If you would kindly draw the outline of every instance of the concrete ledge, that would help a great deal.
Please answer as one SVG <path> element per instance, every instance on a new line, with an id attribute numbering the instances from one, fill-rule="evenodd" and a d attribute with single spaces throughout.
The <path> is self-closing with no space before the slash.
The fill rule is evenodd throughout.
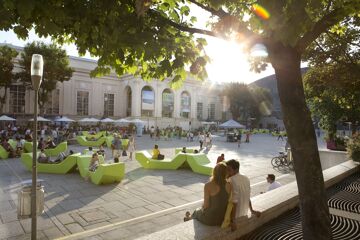
<path id="1" fill-rule="evenodd" d="M 197 221 L 188 221 L 146 236 L 137 239 L 140 240 L 158 240 L 163 239 L 170 240 L 174 239 L 181 240 L 193 239 L 200 240 L 213 240 L 218 239 L 225 240 L 236 239 L 252 231 L 298 205 L 299 201 L 298 197 L 297 182 L 293 182 L 291 183 L 267 193 L 256 196 L 251 199 L 254 209 L 261 211 L 261 215 L 259 218 L 252 216 L 246 220 L 246 218 L 238 220 L 238 229 L 232 233 L 229 228 L 227 229 L 222 229 L 218 227 L 213 227 L 204 225 Z M 360 165 L 350 160 L 323 171 L 324 178 L 326 189 L 354 173 L 360 169 Z"/>
<path id="2" fill-rule="evenodd" d="M 324 150 L 319 150 L 320 162 L 321 162 L 322 170 L 325 170 L 332 167 L 340 164 L 349 160 L 348 155 L 347 157 L 346 152 L 342 151 Z"/>

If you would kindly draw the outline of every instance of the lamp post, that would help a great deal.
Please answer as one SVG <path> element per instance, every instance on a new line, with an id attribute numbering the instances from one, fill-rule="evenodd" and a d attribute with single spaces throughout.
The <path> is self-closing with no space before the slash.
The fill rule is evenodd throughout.
<path id="1" fill-rule="evenodd" d="M 37 157 L 36 151 L 37 147 L 37 123 L 38 101 L 38 92 L 42 81 L 43 71 L 43 60 L 42 55 L 37 54 L 33 54 L 31 64 L 31 78 L 33 90 L 35 91 L 34 110 L 34 115 L 33 138 L 33 150 L 32 173 L 32 178 L 31 201 L 31 240 L 36 240 L 37 236 L 37 205 L 36 201 L 37 197 L 36 195 L 37 189 L 37 161 L 36 157 Z"/>

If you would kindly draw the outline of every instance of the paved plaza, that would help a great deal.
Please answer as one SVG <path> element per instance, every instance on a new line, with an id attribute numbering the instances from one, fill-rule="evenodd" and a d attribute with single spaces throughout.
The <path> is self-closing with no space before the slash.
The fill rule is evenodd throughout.
<path id="1" fill-rule="evenodd" d="M 126 176 L 121 183 L 102 186 L 98 186 L 86 181 L 77 172 L 65 175 L 45 174 L 38 174 L 38 178 L 44 179 L 45 197 L 45 213 L 38 218 L 38 239 L 53 239 L 71 235 L 72 238 L 85 239 L 133 239 L 165 228 L 180 223 L 186 210 L 192 210 L 201 205 L 203 194 L 203 185 L 210 177 L 194 173 L 189 169 L 171 170 L 146 170 L 140 167 L 136 160 L 130 161 L 124 157 Z M 284 149 L 285 141 L 280 141 L 269 135 L 252 135 L 250 143 L 244 143 L 238 148 L 237 143 L 227 143 L 224 137 L 214 136 L 213 145 L 208 154 L 211 161 L 216 161 L 218 154 L 225 153 L 225 159 L 235 158 L 240 160 L 240 171 L 251 179 L 252 196 L 266 190 L 267 184 L 265 180 L 267 173 L 274 173 L 283 185 L 295 180 L 294 174 L 290 172 L 278 172 L 271 167 L 270 159 Z M 23 181 L 31 178 L 31 172 L 27 171 L 19 159 L 0 160 L 0 239 L 30 239 L 31 219 L 18 220 L 16 209 L 18 199 L 17 195 Z M 174 147 L 198 147 L 198 141 L 188 142 L 184 139 L 176 139 L 169 141 L 155 141 L 147 135 L 135 138 L 137 150 L 151 150 L 154 144 L 158 144 L 162 153 L 167 157 L 174 157 Z M 81 151 L 85 148 L 78 145 L 71 145 L 67 148 L 77 151 Z M 106 150 L 107 159 L 111 159 L 111 153 L 109 149 Z"/>

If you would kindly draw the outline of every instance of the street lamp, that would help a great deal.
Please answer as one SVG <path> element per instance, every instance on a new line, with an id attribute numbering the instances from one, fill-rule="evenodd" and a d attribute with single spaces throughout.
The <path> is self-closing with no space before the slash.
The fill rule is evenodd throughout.
<path id="1" fill-rule="evenodd" d="M 36 240 L 37 236 L 37 205 L 36 201 L 37 183 L 37 156 L 36 152 L 37 146 L 37 123 L 38 101 L 38 92 L 42 81 L 43 71 L 43 60 L 42 55 L 37 54 L 33 54 L 31 64 L 31 78 L 33 90 L 35 91 L 34 112 L 33 140 L 33 151 L 32 174 L 32 178 L 31 201 L 31 239 Z"/>

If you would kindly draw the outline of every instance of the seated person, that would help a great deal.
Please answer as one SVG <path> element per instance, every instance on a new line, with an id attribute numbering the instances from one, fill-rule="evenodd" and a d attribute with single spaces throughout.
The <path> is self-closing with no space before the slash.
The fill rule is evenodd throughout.
<path id="1" fill-rule="evenodd" d="M 40 138 L 38 145 L 38 149 L 40 150 L 45 149 L 46 145 L 44 140 L 42 139 L 44 138 Z"/>
<path id="2" fill-rule="evenodd" d="M 226 181 L 227 173 L 227 168 L 226 164 L 222 162 L 222 163 L 216 165 L 214 169 L 210 181 L 205 184 L 204 191 L 204 203 L 202 208 L 196 209 L 193 213 L 191 217 L 192 219 L 196 219 L 205 224 L 211 226 L 220 226 L 224 219 L 226 211 L 231 190 L 231 185 Z"/>
<path id="3" fill-rule="evenodd" d="M 225 160 L 224 158 L 224 154 L 221 154 L 217 159 L 217 163 L 219 163 Z"/>
<path id="4" fill-rule="evenodd" d="M 268 174 L 267 178 L 266 178 L 268 183 L 270 184 L 267 191 L 269 191 L 273 190 L 282 186 L 279 182 L 275 181 L 275 175 L 273 174 Z"/>
<path id="5" fill-rule="evenodd" d="M 46 143 L 46 149 L 51 149 L 56 147 L 56 145 L 52 139 L 50 138 L 49 137 Z"/>
<path id="6" fill-rule="evenodd" d="M 181 152 L 184 153 L 186 153 L 186 147 L 183 147 Z"/>
<path id="7" fill-rule="evenodd" d="M 24 148 L 24 144 L 21 140 L 20 137 L 17 137 L 16 140 L 17 141 L 16 146 L 16 156 L 21 156 L 22 153 Z"/>
<path id="8" fill-rule="evenodd" d="M 25 134 L 25 140 L 31 142 L 33 141 L 32 135 L 30 134 Z"/>
<path id="9" fill-rule="evenodd" d="M 103 145 L 100 145 L 99 150 L 97 152 L 98 154 L 104 156 L 105 158 L 105 151 Z"/>
<path id="10" fill-rule="evenodd" d="M 185 213 L 184 222 L 188 221 L 192 219 L 191 216 L 190 212 L 188 211 Z"/>
<path id="11" fill-rule="evenodd" d="M 38 160 L 39 163 L 48 163 L 50 158 L 47 156 L 46 155 L 44 149 L 42 149 L 39 155 Z"/>
<path id="12" fill-rule="evenodd" d="M 99 165 L 99 160 L 98 155 L 97 153 L 93 153 L 92 158 L 89 165 L 89 171 L 95 172 L 97 168 Z"/>
<path id="13" fill-rule="evenodd" d="M 160 149 L 159 151 L 158 145 L 155 145 L 153 151 L 152 159 L 162 160 L 164 159 L 164 155 L 160 154 Z"/>
<path id="14" fill-rule="evenodd" d="M 200 153 L 199 152 L 196 148 L 194 151 L 194 154 Z"/>
<path id="15" fill-rule="evenodd" d="M 10 144 L 9 144 L 7 139 L 5 138 L 3 138 L 1 144 L 4 149 L 9 153 L 9 158 L 12 158 L 16 156 L 14 155 L 16 155 L 14 150 L 12 148 Z"/>
<path id="16" fill-rule="evenodd" d="M 69 156 L 75 153 L 71 150 L 70 149 L 69 154 L 64 153 L 66 152 L 61 152 L 56 158 L 56 159 L 52 161 L 53 160 L 49 159 L 49 163 L 59 163 L 66 159 Z"/>
<path id="17" fill-rule="evenodd" d="M 94 152 L 92 147 L 90 146 L 89 145 L 87 154 L 92 155 Z"/>
<path id="18" fill-rule="evenodd" d="M 119 163 L 119 157 L 117 155 L 114 159 L 114 163 Z"/>

